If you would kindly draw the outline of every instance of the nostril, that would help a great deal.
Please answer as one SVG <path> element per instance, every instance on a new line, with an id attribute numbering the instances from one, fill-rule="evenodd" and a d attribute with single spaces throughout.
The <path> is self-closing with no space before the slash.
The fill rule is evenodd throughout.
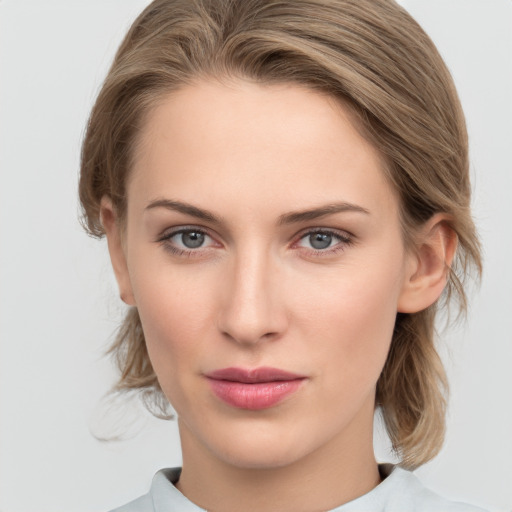
<path id="1" fill-rule="evenodd" d="M 241 344 L 254 345 L 262 342 L 263 341 L 273 341 L 279 337 L 279 332 L 267 332 L 263 334 L 252 333 L 247 331 L 243 332 L 236 332 L 225 330 L 223 330 L 222 333 L 228 340 L 234 341 Z"/>

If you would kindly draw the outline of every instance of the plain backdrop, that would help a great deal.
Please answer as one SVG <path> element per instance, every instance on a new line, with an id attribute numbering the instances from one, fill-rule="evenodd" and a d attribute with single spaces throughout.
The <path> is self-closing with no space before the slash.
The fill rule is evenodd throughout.
<path id="1" fill-rule="evenodd" d="M 104 353 L 122 313 L 104 242 L 89 239 L 80 229 L 76 194 L 80 144 L 87 116 L 115 50 L 131 21 L 148 2 L 144 0 L 0 0 L 0 498 L 0 512 L 103 512 L 146 492 L 156 469 L 181 464 L 176 424 L 153 419 L 135 402 L 108 404 L 101 400 L 116 375 Z M 416 472 L 426 484 L 445 496 L 485 506 L 493 512 L 512 511 L 512 226 L 512 2 L 508 0 L 402 0 L 404 4 L 433 38 L 453 73 L 467 117 L 470 137 L 475 218 L 485 247 L 485 272 L 480 291 L 474 292 L 467 324 L 444 333 L 442 351 L 452 387 L 446 446 L 438 458 Z M 90 431 L 100 436 L 124 431 L 126 441 L 100 443 Z M 388 457 L 385 438 L 377 434 L 377 452 L 382 459 Z"/>

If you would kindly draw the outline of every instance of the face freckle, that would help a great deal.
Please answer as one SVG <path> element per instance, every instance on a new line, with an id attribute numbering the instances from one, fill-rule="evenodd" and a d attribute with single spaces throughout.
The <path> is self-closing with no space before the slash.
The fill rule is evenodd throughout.
<path id="1" fill-rule="evenodd" d="M 408 256 L 402 242 L 396 196 L 383 175 L 381 157 L 355 128 L 346 107 L 321 94 L 293 84 L 262 85 L 241 80 L 227 85 L 215 82 L 199 82 L 171 94 L 146 119 L 128 188 L 128 208 L 125 246 L 129 286 L 142 321 L 150 358 L 163 390 L 177 412 L 184 446 L 241 467 L 273 467 L 292 463 L 310 455 L 358 439 L 367 443 L 372 434 L 375 386 L 389 349 Z M 258 395 L 243 402 L 237 394 L 243 386 L 216 384 L 215 372 L 236 368 L 255 378 L 273 380 L 268 368 L 299 376 L 301 385 L 281 391 L 261 385 L 262 396 L 270 396 L 268 404 Z"/>

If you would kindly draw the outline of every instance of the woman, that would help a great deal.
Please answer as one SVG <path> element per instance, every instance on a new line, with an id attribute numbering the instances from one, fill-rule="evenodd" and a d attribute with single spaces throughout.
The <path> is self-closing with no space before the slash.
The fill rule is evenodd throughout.
<path id="1" fill-rule="evenodd" d="M 448 71 L 430 40 L 404 10 L 391 1 L 302 1 L 155 0 L 135 21 L 120 48 L 92 112 L 83 147 L 80 193 L 87 229 L 95 236 L 106 235 L 122 301 L 132 306 L 112 348 L 122 372 L 117 390 L 140 389 L 163 414 L 168 414 L 167 399 L 177 413 L 183 453 L 183 469 L 159 471 L 148 494 L 118 510 L 340 510 L 477 510 L 469 506 L 450 503 L 424 488 L 409 471 L 435 457 L 443 441 L 446 377 L 433 343 L 435 315 L 443 299 L 457 298 L 464 307 L 463 281 L 471 265 L 480 270 L 479 246 L 469 209 L 467 138 L 462 111 Z M 374 408 L 379 407 L 402 467 L 378 466 L 372 449 Z"/>

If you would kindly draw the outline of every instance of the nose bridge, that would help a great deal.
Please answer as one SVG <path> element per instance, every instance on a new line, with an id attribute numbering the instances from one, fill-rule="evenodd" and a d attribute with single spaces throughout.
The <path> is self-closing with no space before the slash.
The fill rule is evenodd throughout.
<path id="1" fill-rule="evenodd" d="M 225 288 L 226 294 L 220 311 L 219 328 L 226 335 L 240 343 L 255 343 L 264 339 L 276 338 L 285 328 L 286 320 L 279 288 L 277 261 L 266 247 L 257 247 L 253 246 L 242 249 L 233 255 L 229 270 L 228 282 Z"/>

